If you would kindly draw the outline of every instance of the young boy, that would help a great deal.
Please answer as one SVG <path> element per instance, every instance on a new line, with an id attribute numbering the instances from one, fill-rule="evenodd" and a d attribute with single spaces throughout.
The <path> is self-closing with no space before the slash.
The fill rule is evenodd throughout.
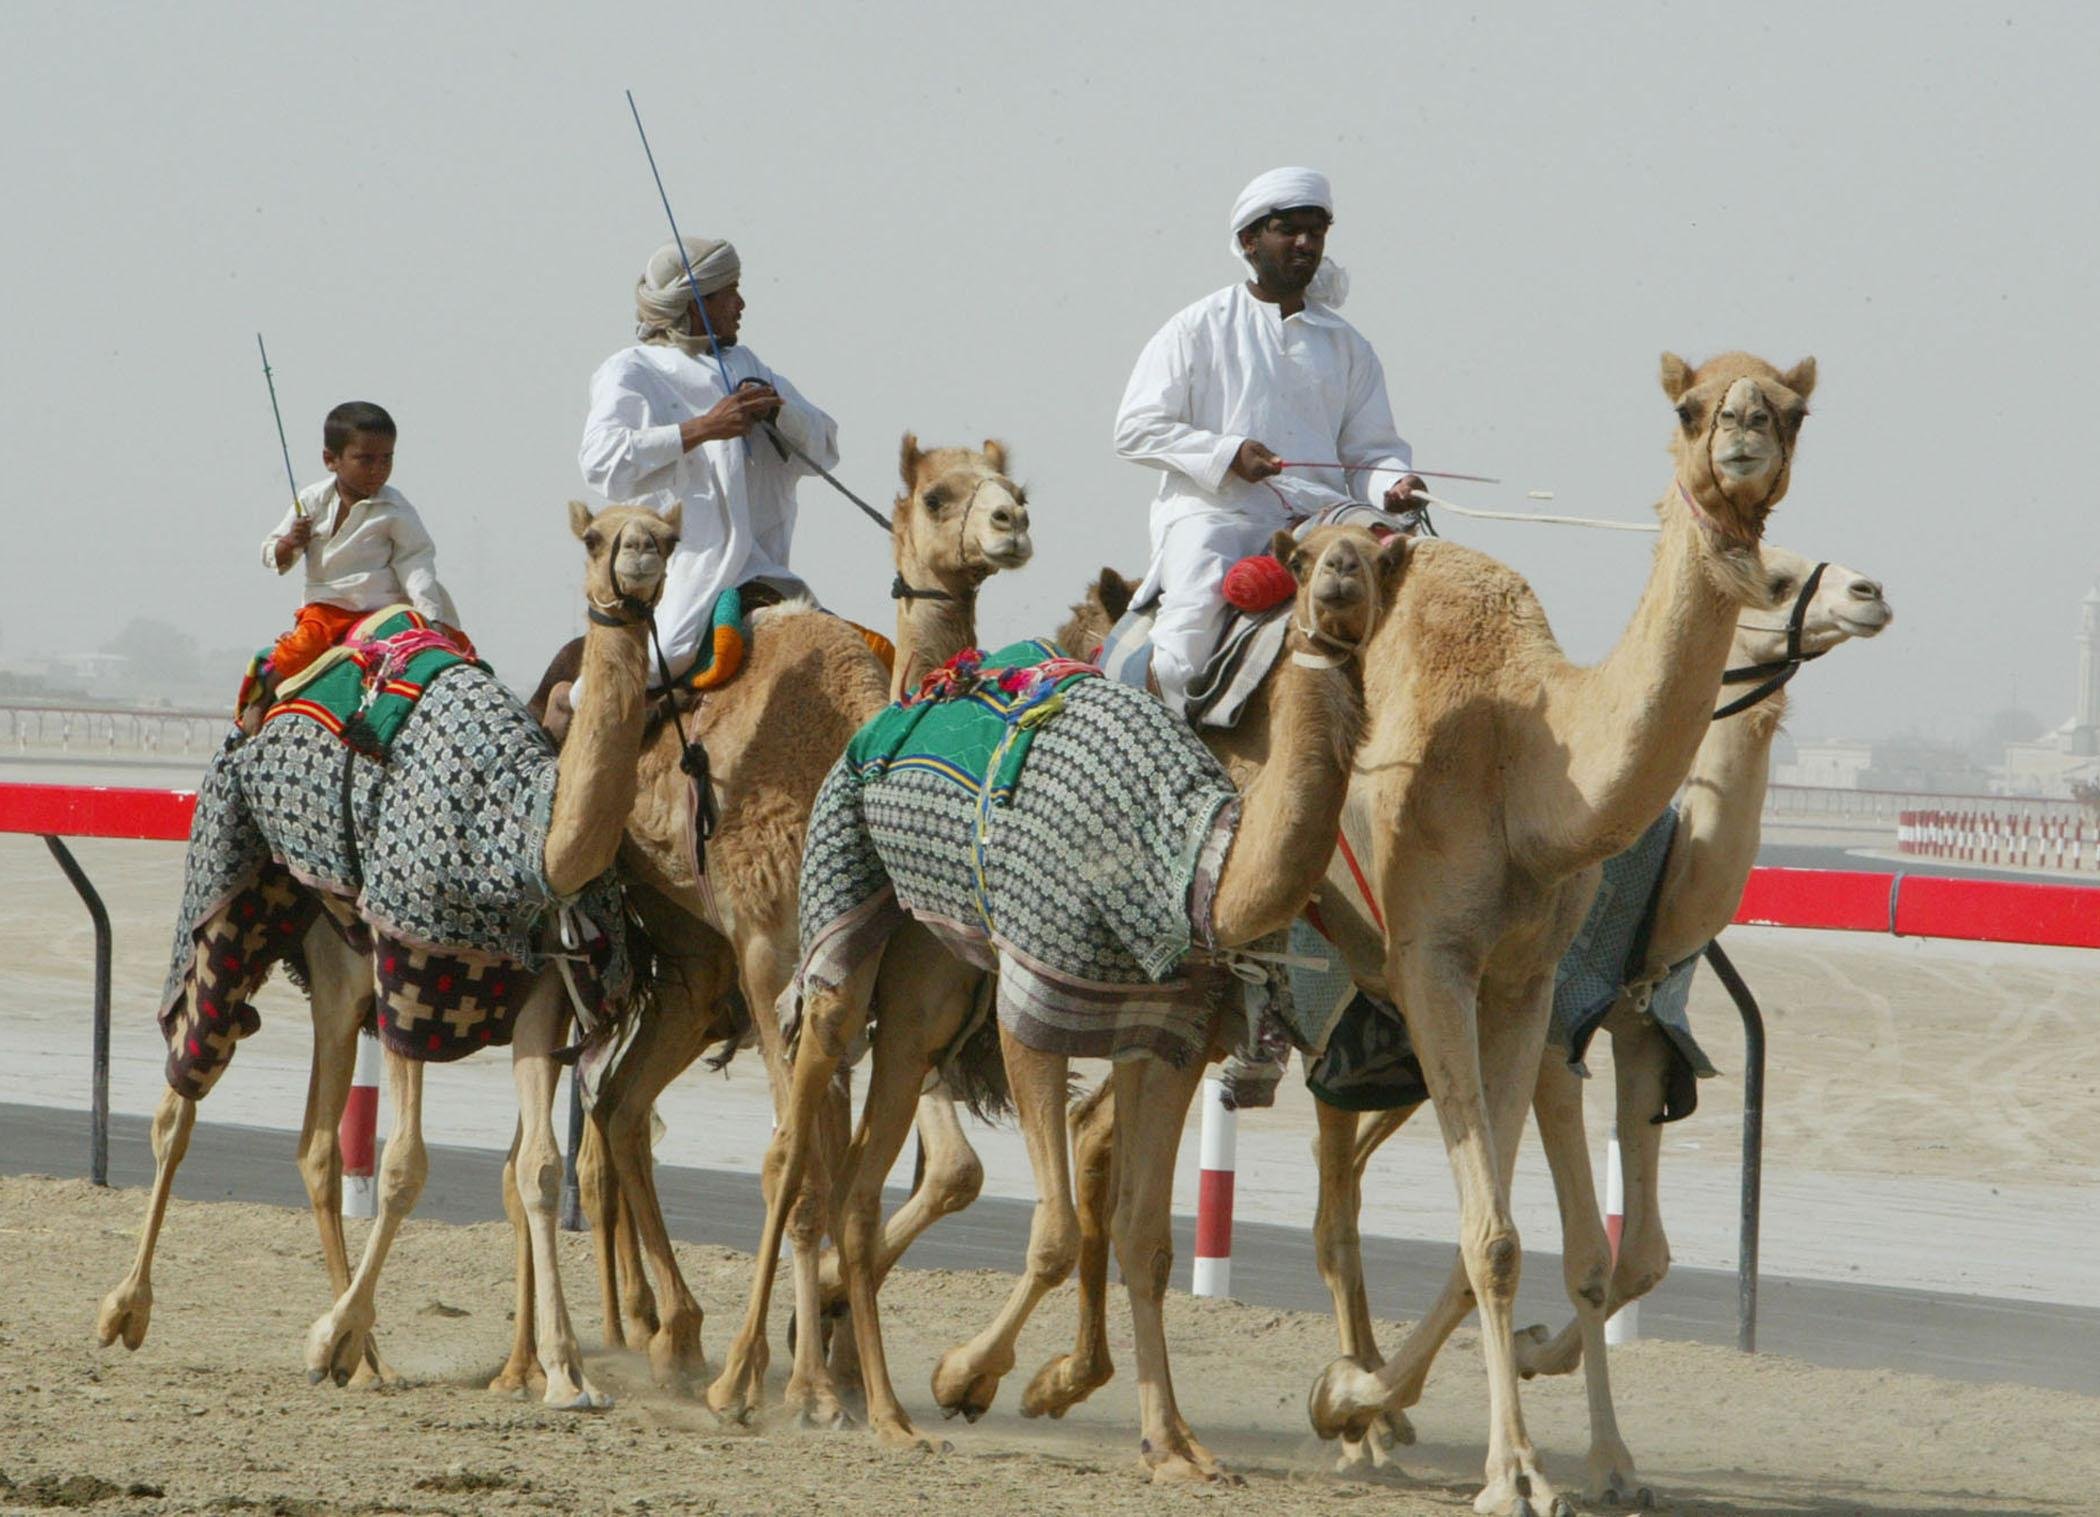
<path id="1" fill-rule="evenodd" d="M 261 548 L 265 564 L 282 575 L 303 555 L 306 560 L 306 597 L 293 628 L 275 642 L 266 678 L 269 691 L 313 662 L 368 613 L 407 601 L 473 657 L 473 646 L 459 629 L 453 602 L 436 577 L 434 545 L 413 506 L 389 485 L 396 444 L 396 424 L 383 408 L 368 402 L 347 402 L 332 409 L 324 423 L 323 462 L 331 477 L 299 491 L 302 512 L 290 510 Z"/>

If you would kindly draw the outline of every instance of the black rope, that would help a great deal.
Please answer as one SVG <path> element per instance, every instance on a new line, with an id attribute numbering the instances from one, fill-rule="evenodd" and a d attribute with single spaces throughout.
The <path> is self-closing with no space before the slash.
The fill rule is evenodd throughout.
<path id="1" fill-rule="evenodd" d="M 712 793 L 710 760 L 701 740 L 688 734 L 677 710 L 667 663 L 652 614 L 648 621 L 651 642 L 655 652 L 661 686 L 660 696 L 663 718 L 678 735 L 682 748 L 680 767 L 696 786 L 696 862 L 701 872 L 705 872 L 706 843 L 716 836 L 719 820 L 718 810 Z"/>

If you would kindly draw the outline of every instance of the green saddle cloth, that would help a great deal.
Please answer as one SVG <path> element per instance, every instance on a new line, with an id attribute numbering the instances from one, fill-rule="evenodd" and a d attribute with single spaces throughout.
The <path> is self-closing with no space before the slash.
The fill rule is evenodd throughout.
<path id="1" fill-rule="evenodd" d="M 429 684 L 454 665 L 470 662 L 421 615 L 404 609 L 361 627 L 343 647 L 343 654 L 278 700 L 265 715 L 266 722 L 297 715 L 316 722 L 359 751 L 383 758 Z"/>
<path id="2" fill-rule="evenodd" d="M 910 700 L 891 706 L 865 724 L 849 743 L 846 760 L 863 783 L 897 772 L 917 770 L 940 776 L 968 792 L 1002 804 L 1010 801 L 1038 726 L 1062 708 L 1061 692 L 1077 679 L 1098 675 L 1099 670 L 1062 656 L 1054 645 L 1041 640 L 1027 640 L 972 659 L 972 649 L 934 673 Z"/>

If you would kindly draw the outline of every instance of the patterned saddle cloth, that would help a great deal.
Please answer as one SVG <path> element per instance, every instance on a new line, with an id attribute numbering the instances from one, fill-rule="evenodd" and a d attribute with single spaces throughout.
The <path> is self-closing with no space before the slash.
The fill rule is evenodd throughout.
<path id="1" fill-rule="evenodd" d="M 264 723 L 293 715 L 313 720 L 359 751 L 383 758 L 426 687 L 444 670 L 469 660 L 445 634 L 409 605 L 397 605 L 375 612 L 358 622 L 344 639 L 278 688 Z M 245 710 L 259 692 L 264 665 L 271 650 L 263 648 L 251 660 L 236 700 L 236 712 Z"/>
<path id="2" fill-rule="evenodd" d="M 298 969 L 298 940 L 322 909 L 360 952 L 370 952 L 378 985 L 377 1028 L 390 1049 L 421 1060 L 443 1061 L 510 1040 L 512 1018 L 541 967 L 557 954 L 569 959 L 583 1005 L 610 1021 L 626 1002 L 631 977 L 622 893 L 610 870 L 568 902 L 554 896 L 541 870 L 556 773 L 552 744 L 514 695 L 481 666 L 454 657 L 429 678 L 389 736 L 387 763 L 377 762 L 341 740 L 338 726 L 304 710 L 289 711 L 248 740 L 229 740 L 201 781 L 186 863 L 184 892 L 159 1017 L 169 1048 L 168 1083 L 193 1098 L 208 1091 L 257 1017 L 248 1001 L 280 960 Z"/>
<path id="3" fill-rule="evenodd" d="M 1046 645 L 1021 644 L 984 659 L 919 713 L 894 707 L 863 729 L 827 778 L 812 816 L 801 876 L 802 965 L 779 1010 L 792 1035 L 807 991 L 835 986 L 911 914 L 967 962 L 998 972 L 997 1018 L 1028 1046 L 1076 1057 L 1162 1057 L 1178 1065 L 1205 1055 L 1239 997 L 1221 994 L 1233 978 L 1210 966 L 1182 964 L 1208 936 L 1210 899 L 1238 816 L 1238 797 L 1229 779 L 1194 735 L 1157 700 L 1062 663 L 1036 664 Z"/>

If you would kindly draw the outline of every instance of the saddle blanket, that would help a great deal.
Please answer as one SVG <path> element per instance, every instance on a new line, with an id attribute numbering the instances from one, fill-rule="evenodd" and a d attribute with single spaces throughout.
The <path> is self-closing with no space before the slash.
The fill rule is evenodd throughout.
<path id="1" fill-rule="evenodd" d="M 630 980 L 623 897 L 610 870 L 566 903 L 554 896 L 541 871 L 556 774 L 552 744 L 514 695 L 478 664 L 455 659 L 433 677 L 392 737 L 389 762 L 373 762 L 316 719 L 274 720 L 249 740 L 232 739 L 213 760 L 201 782 L 186 863 L 184 892 L 158 1017 L 170 1045 L 169 1082 L 193 1097 L 207 1091 L 256 1017 L 247 1000 L 282 959 L 299 969 L 295 944 L 323 907 L 355 948 L 372 956 L 378 987 L 377 1028 L 390 1049 L 423 1060 L 442 1062 L 509 1039 L 511 1018 L 552 949 L 546 936 L 564 913 L 583 1004 L 609 1020 L 626 1001 Z"/>
<path id="2" fill-rule="evenodd" d="M 450 639 L 410 606 L 397 605 L 367 615 L 336 645 L 279 687 L 264 722 L 297 715 L 316 722 L 347 743 L 369 754 L 383 757 L 426 686 L 446 669 L 469 660 Z M 237 697 L 236 712 L 245 710 L 258 692 L 269 649 L 263 649 L 251 661 Z"/>
<path id="3" fill-rule="evenodd" d="M 1193 734 L 1155 699 L 1105 679 L 1052 676 L 1019 709 L 1054 714 L 1034 724 L 1025 766 L 1003 798 L 996 798 L 1007 755 L 986 755 L 982 773 L 969 783 L 930 764 L 856 765 L 861 738 L 828 774 L 811 819 L 801 878 L 802 964 L 779 1009 L 792 1036 L 809 991 L 834 987 L 896 930 L 907 913 L 927 924 L 958 957 L 998 975 L 998 1021 L 1029 1047 L 1076 1057 L 1201 1059 L 1241 1010 L 1231 974 L 1205 961 L 1187 964 L 1192 948 L 1208 947 L 1211 901 L 1240 810 L 1232 782 Z"/>

